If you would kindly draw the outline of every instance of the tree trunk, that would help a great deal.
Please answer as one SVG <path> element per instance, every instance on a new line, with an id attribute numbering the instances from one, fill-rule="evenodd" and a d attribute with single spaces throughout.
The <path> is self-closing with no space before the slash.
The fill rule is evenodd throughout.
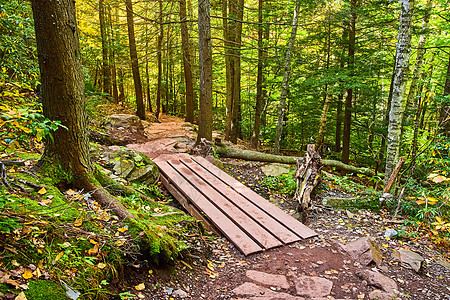
<path id="1" fill-rule="evenodd" d="M 432 6 L 432 0 L 428 0 L 426 6 L 422 24 L 421 33 L 417 47 L 416 60 L 411 82 L 409 93 L 407 98 L 406 107 L 410 107 L 414 110 L 417 106 L 417 101 L 413 101 L 416 98 L 419 79 L 423 62 L 426 51 L 425 47 L 428 34 L 428 27 Z"/>
<path id="2" fill-rule="evenodd" d="M 101 186 L 97 186 L 92 183 L 92 175 L 95 171 L 89 156 L 89 143 L 87 119 L 85 108 L 84 85 L 82 69 L 75 8 L 75 2 L 68 0 L 53 1 L 49 0 L 32 0 L 32 6 L 41 79 L 41 91 L 44 116 L 53 121 L 59 121 L 67 128 L 60 128 L 52 133 L 54 139 L 46 138 L 44 155 L 38 164 L 44 169 L 48 169 L 60 176 L 54 180 L 65 180 L 79 188 L 84 188 L 88 193 L 92 191 L 95 199 L 104 205 L 108 204 L 121 218 L 134 218 L 117 199 L 110 196 Z"/>
<path id="3" fill-rule="evenodd" d="M 233 0 L 222 0 L 222 6 L 223 28 L 223 34 L 225 53 L 226 77 L 226 105 L 225 136 L 225 140 L 230 140 L 231 131 L 233 99 L 232 98 L 234 75 L 233 69 L 234 63 L 234 58 L 232 49 L 234 38 L 234 30 L 233 25 L 235 21 L 228 21 L 228 1 L 230 1 L 230 7 Z"/>
<path id="4" fill-rule="evenodd" d="M 292 24 L 292 29 L 286 53 L 284 68 L 284 73 L 283 77 L 282 88 L 279 107 L 278 113 L 278 117 L 274 147 L 273 152 L 278 155 L 280 151 L 281 135 L 282 136 L 284 117 L 286 108 L 286 102 L 288 87 L 288 83 L 290 75 L 291 69 L 291 53 L 294 41 L 295 41 L 297 31 L 298 23 L 299 4 L 299 0 L 297 0 L 295 4 L 294 14 Z"/>
<path id="5" fill-rule="evenodd" d="M 349 163 L 351 131 L 351 116 L 352 108 L 353 90 L 352 88 L 348 88 L 346 93 L 344 115 L 343 141 L 342 150 L 342 157 L 341 159 L 343 163 L 347 164 Z M 355 76 L 354 69 L 355 50 L 356 34 L 356 17 L 357 0 L 351 0 L 350 23 L 349 21 L 348 28 L 349 39 L 348 48 L 348 67 L 350 71 L 350 81 L 351 77 Z"/>
<path id="6" fill-rule="evenodd" d="M 386 184 L 390 177 L 399 157 L 400 144 L 401 128 L 406 101 L 404 96 L 406 87 L 408 67 L 410 54 L 411 35 L 412 27 L 411 25 L 413 16 L 414 0 L 400 0 L 401 6 L 399 22 L 399 29 L 398 36 L 396 61 L 395 70 L 395 75 L 393 83 L 393 88 L 392 101 L 389 116 L 389 121 L 387 142 L 385 180 Z"/>
<path id="7" fill-rule="evenodd" d="M 238 3 L 234 3 L 234 10 L 236 10 L 231 13 L 236 16 L 237 20 L 234 27 L 235 31 L 233 44 L 234 48 L 233 72 L 232 97 L 232 113 L 231 128 L 230 141 L 236 144 L 238 139 L 241 135 L 241 55 L 242 33 L 242 25 L 244 6 L 244 0 L 230 0 L 230 4 L 235 1 Z"/>
<path id="8" fill-rule="evenodd" d="M 161 105 L 162 83 L 162 50 L 163 32 L 163 28 L 162 19 L 163 9 L 162 0 L 159 0 L 159 22 L 160 24 L 158 40 L 157 53 L 158 74 L 157 85 L 156 111 L 156 119 L 159 119 L 159 117 L 161 110 Z"/>
<path id="9" fill-rule="evenodd" d="M 110 95 L 111 93 L 111 75 L 109 62 L 108 47 L 107 27 L 105 19 L 106 19 L 106 11 L 104 3 L 104 0 L 99 0 L 99 18 L 101 38 L 102 50 L 102 81 L 103 93 Z"/>
<path id="10" fill-rule="evenodd" d="M 142 85 L 140 76 L 135 37 L 134 26 L 132 0 L 126 0 L 126 4 L 127 22 L 129 42 L 130 54 L 132 69 L 135 91 L 137 109 L 136 114 L 141 120 L 145 120 L 145 108 L 143 100 Z"/>
<path id="11" fill-rule="evenodd" d="M 294 198 L 299 204 L 299 210 L 305 213 L 310 209 L 312 205 L 312 201 L 311 197 L 314 190 L 320 180 L 321 158 L 319 154 L 315 150 L 315 145 L 309 144 L 307 147 L 307 153 L 305 154 L 305 158 L 297 160 L 296 165 L 296 171 L 294 176 L 296 183 L 296 190 Z"/>
<path id="12" fill-rule="evenodd" d="M 112 92 L 113 98 L 115 103 L 118 104 L 119 100 L 119 95 L 117 81 L 116 60 L 116 44 L 119 40 L 117 34 L 115 37 L 114 32 L 114 28 L 112 20 L 111 8 L 108 4 L 108 12 L 111 34 L 111 38 L 110 49 L 111 47 L 110 56 L 111 73 L 112 83 Z M 115 15 L 116 17 L 115 19 L 118 24 L 118 8 L 116 7 Z"/>
<path id="13" fill-rule="evenodd" d="M 258 0 L 258 59 L 257 82 L 256 84 L 257 88 L 255 110 L 255 115 L 253 131 L 252 140 L 252 146 L 254 149 L 258 149 L 259 143 L 259 138 L 261 119 L 261 115 L 262 111 L 265 101 L 265 91 L 264 84 L 265 86 L 264 71 L 265 61 L 267 56 L 263 41 L 263 32 L 268 30 L 268 25 L 263 26 L 263 0 Z"/>
<path id="14" fill-rule="evenodd" d="M 440 129 L 440 133 L 441 133 L 443 137 L 450 137 L 450 105 L 448 100 L 446 100 L 442 106 L 440 110 L 439 121 Z M 444 86 L 444 91 L 443 96 L 446 97 L 450 95 L 450 55 L 449 57 L 449 62 L 447 68 L 446 78 Z"/>
<path id="15" fill-rule="evenodd" d="M 336 118 L 336 122 L 335 141 L 335 152 L 340 152 L 341 150 L 341 143 L 342 115 L 342 109 L 343 95 L 339 93 L 337 100 Z"/>
<path id="16" fill-rule="evenodd" d="M 199 119 L 199 125 L 197 139 L 198 144 L 202 138 L 211 141 L 212 139 L 212 55 L 211 36 L 210 13 L 210 4 L 209 0 L 199 0 L 198 5 L 198 24 L 199 46 L 199 68 L 200 72 L 199 85 L 199 100 L 200 104 Z"/>
<path id="17" fill-rule="evenodd" d="M 194 119 L 194 96 L 193 83 L 192 68 L 191 53 L 189 41 L 189 35 L 187 23 L 186 0 L 180 0 L 180 13 L 181 31 L 182 45 L 183 61 L 183 65 L 185 85 L 185 121 L 193 123 Z"/>
<path id="18" fill-rule="evenodd" d="M 123 71 L 121 67 L 119 67 L 118 72 L 118 81 L 119 95 L 118 100 L 123 103 L 125 99 L 124 79 L 124 76 Z"/>

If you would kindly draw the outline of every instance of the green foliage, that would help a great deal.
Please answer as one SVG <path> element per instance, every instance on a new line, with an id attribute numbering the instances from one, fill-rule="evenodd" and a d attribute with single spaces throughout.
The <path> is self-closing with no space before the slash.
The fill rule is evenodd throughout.
<path id="1" fill-rule="evenodd" d="M 286 174 L 282 174 L 282 175 L 277 177 L 269 176 L 264 179 L 261 183 L 262 186 L 267 186 L 267 187 L 280 193 L 293 195 L 295 191 L 296 187 L 296 183 L 293 176 L 294 171 L 289 172 L 291 173 Z"/>
<path id="2" fill-rule="evenodd" d="M 34 86 L 38 78 L 39 71 L 38 68 L 34 35 L 34 27 L 32 17 L 30 2 L 17 0 L 3 1 L 0 8 L 0 81 L 19 81 Z"/>
<path id="3" fill-rule="evenodd" d="M 52 121 L 42 115 L 40 107 L 34 108 L 28 107 L 16 109 L 2 104 L 0 107 L 0 151 L 14 151 L 21 147 L 29 150 L 35 147 L 40 147 L 35 143 L 40 143 L 43 139 L 47 137 L 53 140 L 52 134 L 51 133 L 59 128 L 68 129 L 59 122 L 61 121 Z"/>

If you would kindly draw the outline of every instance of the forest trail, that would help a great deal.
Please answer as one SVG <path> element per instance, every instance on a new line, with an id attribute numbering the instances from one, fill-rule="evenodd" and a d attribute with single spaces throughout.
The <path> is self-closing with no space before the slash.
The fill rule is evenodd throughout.
<path id="1" fill-rule="evenodd" d="M 223 237 L 199 237 L 206 245 L 199 246 L 198 253 L 182 257 L 176 262 L 174 267 L 160 267 L 150 266 L 146 269 L 130 270 L 125 275 L 130 292 L 137 295 L 137 299 L 250 299 L 256 300 L 285 299 L 394 299 L 450 299 L 450 270 L 445 266 L 445 258 L 429 244 L 420 240 L 385 238 L 385 229 L 402 230 L 402 223 L 392 222 L 386 211 L 380 214 L 364 211 L 352 212 L 320 206 L 310 214 L 308 226 L 317 232 L 320 236 L 259 253 L 245 256 Z M 145 127 L 145 132 L 150 141 L 142 144 L 131 144 L 126 147 L 138 150 L 153 158 L 184 152 L 194 144 L 196 135 L 192 126 L 180 118 L 162 115 L 160 123 L 153 123 Z M 263 163 L 242 161 L 231 159 L 222 159 L 225 171 L 280 207 L 290 215 L 295 215 L 295 204 L 290 197 L 269 189 L 261 184 L 265 177 L 261 170 Z M 360 249 L 365 254 L 357 258 L 345 249 L 344 245 L 363 237 L 371 237 L 380 247 L 381 264 L 377 266 L 374 262 L 367 266 L 360 260 L 368 255 L 367 249 Z M 394 256 L 397 250 L 413 250 L 425 259 L 423 268 L 417 272 L 400 263 Z M 322 187 L 322 196 L 336 194 L 337 189 L 325 181 Z M 132 288 L 143 282 L 151 288 L 145 291 L 137 291 Z"/>

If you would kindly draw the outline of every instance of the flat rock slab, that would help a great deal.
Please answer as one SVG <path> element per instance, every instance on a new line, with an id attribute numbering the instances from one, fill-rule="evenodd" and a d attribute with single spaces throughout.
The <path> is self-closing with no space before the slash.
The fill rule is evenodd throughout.
<path id="1" fill-rule="evenodd" d="M 392 279 L 378 272 L 367 270 L 363 270 L 356 273 L 356 275 L 368 282 L 368 284 L 379 288 L 393 296 L 394 295 L 398 292 L 398 287 L 396 282 Z"/>
<path id="2" fill-rule="evenodd" d="M 296 296 L 291 295 L 286 293 L 272 291 L 271 289 L 265 288 L 249 282 L 247 282 L 233 289 L 232 293 L 237 296 L 241 296 L 248 297 L 247 299 L 258 300 L 304 300 L 304 298 Z"/>
<path id="3" fill-rule="evenodd" d="M 262 172 L 267 176 L 272 176 L 277 177 L 284 174 L 288 174 L 290 170 L 290 166 L 285 164 L 275 163 L 274 163 L 261 167 Z"/>
<path id="4" fill-rule="evenodd" d="M 403 264 L 411 268 L 417 272 L 419 272 L 420 269 L 424 260 L 424 258 L 415 252 L 414 252 L 410 250 L 403 249 L 399 249 L 401 250 L 395 250 L 392 255 Z"/>
<path id="5" fill-rule="evenodd" d="M 319 277 L 304 276 L 300 276 L 295 280 L 295 284 L 296 290 L 297 295 L 312 298 L 320 298 L 328 296 L 331 292 L 333 286 L 333 282 L 327 279 Z"/>
<path id="6" fill-rule="evenodd" d="M 262 272 L 251 270 L 247 270 L 246 275 L 248 278 L 260 284 L 264 285 L 278 288 L 283 289 L 289 289 L 290 287 L 289 283 L 284 275 L 280 275 L 270 274 Z"/>
<path id="7" fill-rule="evenodd" d="M 369 265 L 372 261 L 376 263 L 376 265 L 380 265 L 382 261 L 382 253 L 377 243 L 372 238 L 368 237 L 364 237 L 348 243 L 346 245 L 342 245 L 343 250 L 349 254 L 353 259 L 358 261 L 364 266 Z"/>

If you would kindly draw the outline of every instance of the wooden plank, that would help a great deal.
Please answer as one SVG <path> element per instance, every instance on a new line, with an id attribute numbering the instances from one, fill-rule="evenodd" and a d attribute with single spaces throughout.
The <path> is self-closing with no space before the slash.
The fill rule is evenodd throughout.
<path id="1" fill-rule="evenodd" d="M 246 255 L 247 255 L 265 250 L 259 245 L 225 215 L 213 204 L 210 202 L 196 189 L 176 170 L 165 161 L 155 160 L 154 162 L 156 163 L 162 172 L 178 190 L 183 191 L 183 195 L 190 199 L 197 208 L 199 210 L 211 217 L 211 222 L 239 249 Z"/>
<path id="2" fill-rule="evenodd" d="M 185 179 L 190 181 L 192 185 L 196 186 L 201 193 L 208 199 L 214 203 L 227 217 L 231 219 L 244 231 L 250 236 L 252 237 L 266 249 L 277 247 L 282 245 L 282 242 L 243 211 L 214 189 L 209 183 L 204 181 L 203 179 L 193 172 L 178 160 L 172 160 L 167 163 L 175 168 Z M 195 204 L 195 199 L 191 201 Z"/>
<path id="3" fill-rule="evenodd" d="M 164 175 L 160 175 L 161 182 L 180 204 L 195 218 L 201 221 L 204 225 L 205 229 L 216 234 L 217 234 L 216 230 L 214 227 L 207 218 L 205 218 L 197 208 L 191 204 L 187 198 L 180 192 L 178 190 Z"/>
<path id="4" fill-rule="evenodd" d="M 194 161 L 191 159 L 181 159 L 179 160 L 205 181 L 209 183 L 213 188 L 242 210 L 263 227 L 281 240 L 285 244 L 301 240 L 302 238 L 291 231 L 281 224 L 269 214 L 261 209 L 245 198 L 240 194 L 236 192 L 211 173 L 206 171 Z"/>
<path id="5" fill-rule="evenodd" d="M 213 174 L 227 185 L 233 188 L 237 192 L 239 193 L 254 204 L 271 215 L 282 224 L 304 239 L 312 237 L 317 235 L 314 231 L 303 224 L 274 205 L 233 178 L 202 157 L 196 156 L 191 158 L 206 170 Z"/>

